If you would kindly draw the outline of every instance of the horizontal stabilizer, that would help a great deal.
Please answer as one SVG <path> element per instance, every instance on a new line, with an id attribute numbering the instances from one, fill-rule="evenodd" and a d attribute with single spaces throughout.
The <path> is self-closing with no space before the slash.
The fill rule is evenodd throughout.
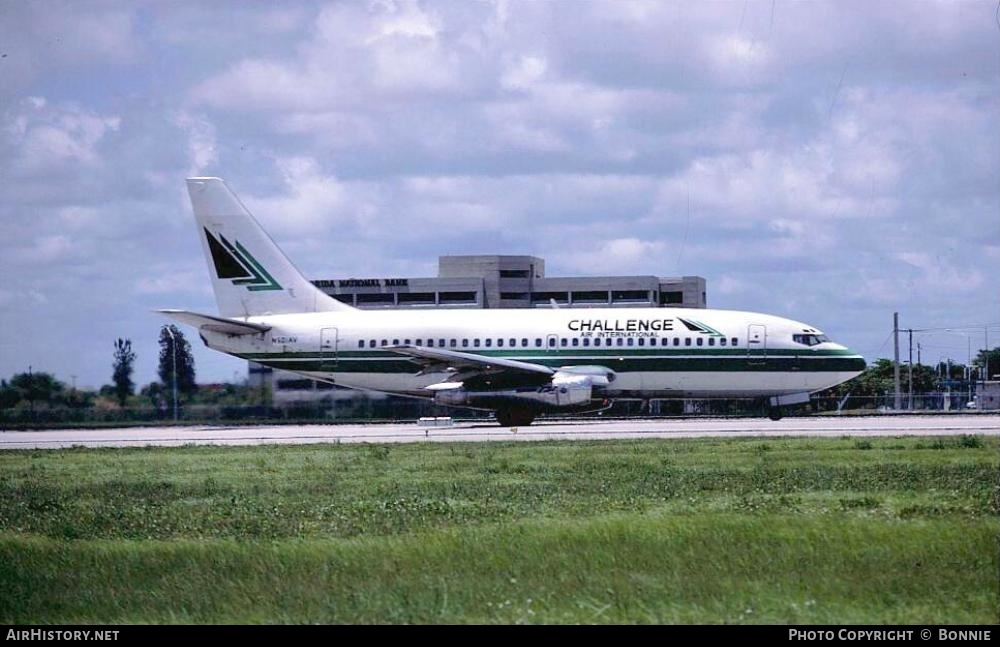
<path id="1" fill-rule="evenodd" d="M 261 334 L 270 330 L 270 326 L 229 319 L 221 317 L 180 310 L 166 309 L 157 311 L 176 320 L 194 327 L 200 330 L 205 329 L 210 331 L 233 335 Z"/>

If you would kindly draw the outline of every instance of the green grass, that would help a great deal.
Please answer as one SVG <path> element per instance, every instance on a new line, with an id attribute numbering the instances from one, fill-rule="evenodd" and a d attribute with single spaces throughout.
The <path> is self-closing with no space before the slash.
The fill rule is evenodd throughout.
<path id="1" fill-rule="evenodd" d="M 989 623 L 998 621 L 997 558 L 1000 440 L 983 437 L 939 438 L 672 440 L 480 444 L 330 445 L 233 448 L 81 449 L 0 453 L 0 622 L 600 622 Z"/>

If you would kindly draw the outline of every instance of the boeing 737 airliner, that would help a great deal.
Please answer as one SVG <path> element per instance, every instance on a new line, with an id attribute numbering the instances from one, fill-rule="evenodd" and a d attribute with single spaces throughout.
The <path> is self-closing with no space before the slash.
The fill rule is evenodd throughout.
<path id="1" fill-rule="evenodd" d="M 440 404 L 493 410 L 502 426 L 529 425 L 539 412 L 580 412 L 604 409 L 614 398 L 767 398 L 774 418 L 779 417 L 782 406 L 807 402 L 810 394 L 857 376 L 866 367 L 862 356 L 832 341 L 812 325 L 770 315 L 726 310 L 657 308 L 607 309 L 368 311 L 355 309 L 325 294 L 302 276 L 221 179 L 206 177 L 186 180 L 219 309 L 218 316 L 179 310 L 160 311 L 197 329 L 208 348 L 335 385 L 431 399 Z"/>

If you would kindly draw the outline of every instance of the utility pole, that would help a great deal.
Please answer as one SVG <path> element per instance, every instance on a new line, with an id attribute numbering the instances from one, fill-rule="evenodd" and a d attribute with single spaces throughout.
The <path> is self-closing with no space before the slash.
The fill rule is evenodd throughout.
<path id="1" fill-rule="evenodd" d="M 908 402 L 907 409 L 912 411 L 913 407 L 913 346 L 912 329 L 907 329 L 909 340 L 909 360 L 908 383 Z"/>
<path id="2" fill-rule="evenodd" d="M 898 319 L 898 312 L 894 312 L 894 326 L 893 330 L 894 344 L 894 410 L 898 411 L 901 406 L 900 379 L 899 352 L 899 341 L 898 336 L 899 332 Z"/>

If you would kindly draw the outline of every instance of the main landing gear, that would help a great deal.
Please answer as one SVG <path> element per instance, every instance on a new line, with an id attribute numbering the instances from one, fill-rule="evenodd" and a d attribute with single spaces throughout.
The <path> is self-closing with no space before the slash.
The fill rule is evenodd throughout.
<path id="1" fill-rule="evenodd" d="M 524 408 L 510 408 L 506 409 L 501 409 L 496 411 L 496 418 L 500 425 L 503 427 L 529 426 L 535 418 L 535 412 Z"/>

